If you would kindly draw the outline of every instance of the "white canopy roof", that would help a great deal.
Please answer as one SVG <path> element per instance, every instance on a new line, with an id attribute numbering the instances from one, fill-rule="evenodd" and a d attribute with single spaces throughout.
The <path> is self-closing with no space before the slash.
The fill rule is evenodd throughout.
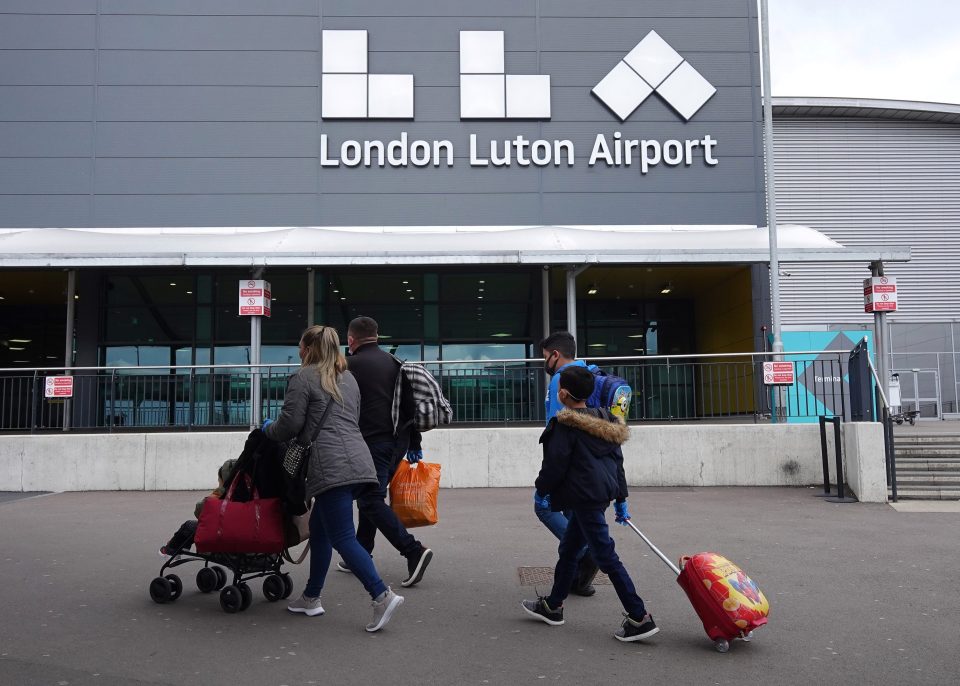
<path id="1" fill-rule="evenodd" d="M 769 261 L 768 233 L 765 227 L 731 225 L 691 226 L 453 226 L 419 227 L 238 227 L 189 228 L 56 228 L 0 229 L 0 267 L 181 266 L 364 265 L 659 263 L 760 263 Z M 784 262 L 829 261 L 909 261 L 909 247 L 844 247 L 816 230 L 795 224 L 778 226 L 779 259 Z"/>

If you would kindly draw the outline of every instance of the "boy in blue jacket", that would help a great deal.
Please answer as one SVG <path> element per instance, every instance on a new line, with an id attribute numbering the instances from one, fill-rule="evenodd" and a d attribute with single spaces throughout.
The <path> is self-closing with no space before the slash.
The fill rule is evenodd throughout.
<path id="1" fill-rule="evenodd" d="M 611 501 L 615 501 L 616 521 L 625 525 L 630 516 L 626 505 L 627 489 L 621 446 L 629 437 L 629 428 L 606 409 L 587 408 L 585 401 L 594 390 L 594 376 L 586 367 L 570 366 L 560 372 L 558 396 L 564 407 L 548 425 L 540 440 L 543 445 L 543 462 L 536 484 L 537 493 L 549 495 L 552 509 L 572 511 L 569 524 L 560 543 L 552 590 L 549 596 L 521 602 L 524 612 L 554 627 L 563 624 L 563 603 L 576 580 L 578 567 L 577 555 L 585 543 L 601 570 L 608 575 L 625 610 L 625 619 L 614 635 L 619 641 L 638 641 L 654 635 L 659 631 L 618 556 L 605 519 L 605 512 Z"/>

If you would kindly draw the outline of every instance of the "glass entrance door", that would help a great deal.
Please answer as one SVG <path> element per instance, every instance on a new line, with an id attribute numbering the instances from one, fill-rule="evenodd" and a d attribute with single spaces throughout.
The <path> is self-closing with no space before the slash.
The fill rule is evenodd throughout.
<path id="1" fill-rule="evenodd" d="M 901 407 L 904 412 L 919 410 L 919 419 L 940 419 L 942 411 L 940 397 L 939 372 L 935 369 L 909 369 L 893 371 L 899 375 L 901 387 Z"/>

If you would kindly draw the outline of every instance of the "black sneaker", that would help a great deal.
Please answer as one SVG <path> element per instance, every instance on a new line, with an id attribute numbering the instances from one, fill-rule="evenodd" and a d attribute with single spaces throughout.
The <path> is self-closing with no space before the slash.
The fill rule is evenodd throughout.
<path id="1" fill-rule="evenodd" d="M 588 552 L 578 564 L 577 576 L 572 591 L 576 595 L 587 597 L 592 596 L 597 592 L 592 583 L 600 569 Z"/>
<path id="2" fill-rule="evenodd" d="M 427 567 L 432 559 L 433 555 L 432 550 L 428 548 L 421 548 L 421 553 L 417 556 L 412 556 L 407 558 L 408 572 L 408 578 L 400 583 L 402 587 L 410 587 L 415 585 L 421 581 Z"/>
<path id="3" fill-rule="evenodd" d="M 549 607 L 543 597 L 538 597 L 536 601 L 530 600 L 525 600 L 521 602 L 523 610 L 529 615 L 552 626 L 559 626 L 564 624 L 563 614 L 563 610 L 562 606 L 554 610 Z"/>
<path id="4" fill-rule="evenodd" d="M 648 613 L 639 621 L 635 620 L 626 614 L 620 629 L 615 632 L 614 637 L 618 640 L 624 642 L 629 642 L 642 640 L 650 637 L 658 633 L 659 629 L 656 625 L 651 615 Z"/>

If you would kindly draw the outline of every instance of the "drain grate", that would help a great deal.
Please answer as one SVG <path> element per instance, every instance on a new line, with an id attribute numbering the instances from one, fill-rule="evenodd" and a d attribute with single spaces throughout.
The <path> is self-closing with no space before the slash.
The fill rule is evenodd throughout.
<path id="1" fill-rule="evenodd" d="M 549 586 L 553 584 L 554 572 L 554 567 L 518 567 L 518 574 L 521 586 Z M 599 572 L 593 582 L 594 585 L 611 585 L 609 578 L 601 572 Z"/>

